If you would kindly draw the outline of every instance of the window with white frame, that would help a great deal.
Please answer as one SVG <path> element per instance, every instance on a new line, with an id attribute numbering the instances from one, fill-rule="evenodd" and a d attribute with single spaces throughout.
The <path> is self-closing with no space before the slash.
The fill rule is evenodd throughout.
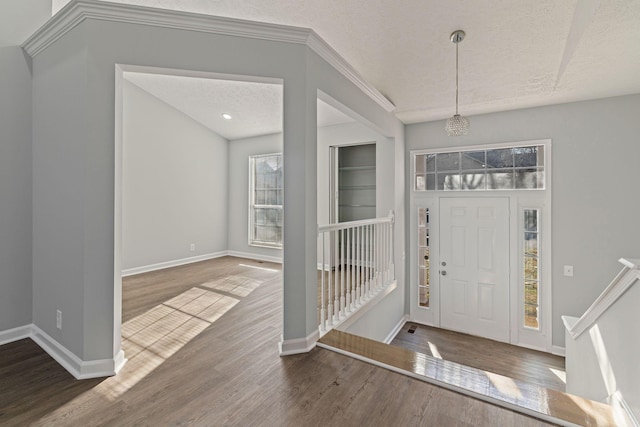
<path id="1" fill-rule="evenodd" d="M 414 160 L 414 191 L 447 191 L 541 189 L 545 189 L 544 150 L 544 145 L 531 145 L 477 150 L 416 154 Z"/>
<path id="2" fill-rule="evenodd" d="M 249 156 L 249 168 L 250 172 L 249 187 L 250 200 L 249 207 L 249 245 L 282 248 L 283 212 L 283 193 L 282 153 L 276 154 Z"/>

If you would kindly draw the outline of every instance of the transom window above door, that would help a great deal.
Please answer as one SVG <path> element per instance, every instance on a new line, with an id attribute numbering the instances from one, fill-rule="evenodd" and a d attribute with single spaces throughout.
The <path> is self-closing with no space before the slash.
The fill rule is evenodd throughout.
<path id="1" fill-rule="evenodd" d="M 527 146 L 509 146 L 497 148 L 449 152 L 443 151 L 419 153 L 414 154 L 414 191 L 473 191 L 484 190 L 545 189 L 544 145 L 529 145 Z"/>

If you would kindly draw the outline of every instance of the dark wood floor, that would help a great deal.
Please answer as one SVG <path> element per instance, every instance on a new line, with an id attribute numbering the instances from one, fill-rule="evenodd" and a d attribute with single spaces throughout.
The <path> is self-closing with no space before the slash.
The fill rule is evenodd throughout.
<path id="1" fill-rule="evenodd" d="M 278 265 L 227 257 L 219 259 L 131 277 L 124 280 L 123 325 L 128 362 L 117 377 L 77 381 L 29 339 L 0 346 L 0 425 L 7 426 L 217 426 L 222 425 L 245 426 L 361 426 L 539 426 L 545 423 L 318 347 L 307 354 L 280 358 L 277 351 L 282 319 L 282 289 Z"/>
<path id="2" fill-rule="evenodd" d="M 492 340 L 447 330 L 407 322 L 390 344 L 439 358 L 534 384 L 543 387 L 562 391 L 566 389 L 564 380 L 565 368 L 565 362 L 563 357 L 524 348 Z"/>

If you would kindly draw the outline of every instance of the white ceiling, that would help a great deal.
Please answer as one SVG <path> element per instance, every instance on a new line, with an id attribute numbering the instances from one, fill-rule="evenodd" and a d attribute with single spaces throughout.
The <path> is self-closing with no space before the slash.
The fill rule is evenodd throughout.
<path id="1" fill-rule="evenodd" d="M 276 84 L 171 75 L 133 72 L 124 72 L 124 78 L 142 89 L 189 116 L 228 140 L 233 140 L 268 134 L 282 133 L 282 114 L 283 108 L 282 85 Z M 318 99 L 318 127 L 355 121 L 346 115 Z M 223 112 L 231 115 L 233 119 L 227 120 L 222 117 Z"/>
<path id="2" fill-rule="evenodd" d="M 456 29 L 464 29 L 468 36 L 460 46 L 460 113 L 469 115 L 640 92 L 640 0 L 440 0 L 326 0 L 320 1 L 270 0 L 267 6 L 263 0 L 114 0 L 120 2 L 312 28 L 341 54 L 365 78 L 397 105 L 396 115 L 406 123 L 441 119 L 453 114 L 455 89 L 454 85 L 455 49 L 448 37 Z M 54 11 L 68 0 L 53 0 Z"/>

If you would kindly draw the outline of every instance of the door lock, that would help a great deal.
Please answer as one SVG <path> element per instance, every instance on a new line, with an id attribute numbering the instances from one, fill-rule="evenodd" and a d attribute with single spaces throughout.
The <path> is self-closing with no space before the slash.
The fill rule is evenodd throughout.
<path id="1" fill-rule="evenodd" d="M 444 269 L 441 273 L 441 275 L 446 276 L 447 274 L 447 273 Z"/>
<path id="2" fill-rule="evenodd" d="M 442 261 L 441 264 L 442 266 L 446 266 L 446 262 Z"/>

